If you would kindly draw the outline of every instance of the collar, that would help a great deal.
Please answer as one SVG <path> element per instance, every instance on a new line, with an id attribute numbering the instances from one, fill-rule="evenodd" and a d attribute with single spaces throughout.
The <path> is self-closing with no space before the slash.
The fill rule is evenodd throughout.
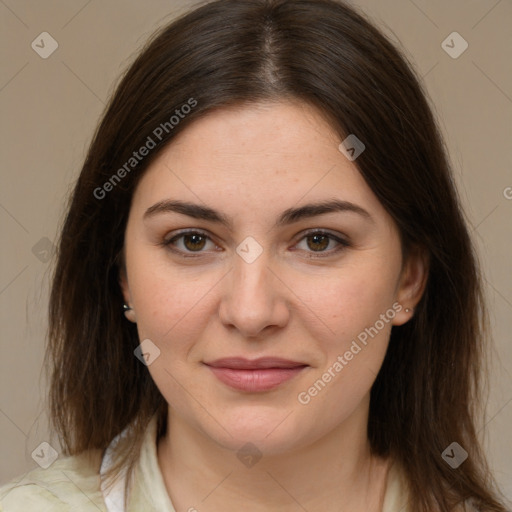
<path id="1" fill-rule="evenodd" d="M 125 435 L 126 429 L 117 436 L 109 445 L 103 457 L 100 470 L 101 489 L 108 512 L 138 512 L 142 510 L 151 510 L 155 512 L 176 512 L 168 494 L 158 462 L 157 453 L 157 415 L 154 415 L 148 424 L 141 447 L 140 456 L 134 469 L 133 480 L 128 508 L 124 502 L 125 471 L 121 471 L 121 473 L 110 490 L 105 489 L 103 476 L 107 468 L 113 463 L 113 449 L 119 438 Z M 407 511 L 407 505 L 408 497 L 405 491 L 406 487 L 404 476 L 397 464 L 393 463 L 390 467 L 388 472 L 385 497 L 382 512 L 393 512 L 397 510 Z"/>
<path id="2" fill-rule="evenodd" d="M 101 489 L 108 512 L 138 512 L 142 510 L 151 510 L 155 512 L 176 512 L 171 502 L 158 464 L 156 439 L 157 433 L 157 414 L 150 421 L 146 429 L 141 447 L 140 455 L 134 469 L 128 509 L 124 501 L 124 488 L 126 477 L 124 469 L 120 474 L 111 489 L 107 490 L 104 484 L 104 474 L 113 462 L 113 450 L 120 437 L 125 435 L 126 429 L 117 436 L 109 445 L 103 457 L 100 472 Z"/>

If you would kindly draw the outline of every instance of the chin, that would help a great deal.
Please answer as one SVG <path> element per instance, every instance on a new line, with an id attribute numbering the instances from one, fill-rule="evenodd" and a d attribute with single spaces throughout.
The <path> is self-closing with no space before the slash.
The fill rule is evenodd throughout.
<path id="1" fill-rule="evenodd" d="M 279 455 L 309 443 L 305 436 L 310 437 L 304 430 L 304 425 L 300 427 L 294 423 L 298 420 L 292 412 L 287 419 L 287 412 L 283 409 L 276 413 L 264 416 L 258 413 L 258 409 L 253 409 L 252 414 L 248 413 L 245 417 L 232 418 L 228 415 L 223 415 L 223 425 L 227 431 L 210 423 L 207 428 L 203 428 L 203 432 L 224 448 L 237 453 L 244 447 L 248 450 L 258 451 L 265 455 Z"/>

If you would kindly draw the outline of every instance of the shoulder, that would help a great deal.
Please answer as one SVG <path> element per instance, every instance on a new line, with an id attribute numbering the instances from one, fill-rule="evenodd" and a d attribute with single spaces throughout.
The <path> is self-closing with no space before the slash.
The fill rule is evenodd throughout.
<path id="1" fill-rule="evenodd" d="M 394 512 L 398 511 L 405 512 L 412 512 L 416 509 L 412 505 L 413 503 L 406 474 L 402 466 L 397 461 L 390 461 L 387 479 L 386 490 L 382 512 Z M 488 509 L 483 509 L 477 506 L 471 497 L 463 503 L 458 504 L 452 512 L 486 512 Z"/>
<path id="2" fill-rule="evenodd" d="M 38 512 L 49 511 L 56 512 L 73 510 L 102 512 L 106 511 L 100 487 L 99 470 L 101 462 L 101 450 L 96 450 L 88 453 L 57 459 L 48 469 L 36 468 L 0 487 L 0 512 Z"/>

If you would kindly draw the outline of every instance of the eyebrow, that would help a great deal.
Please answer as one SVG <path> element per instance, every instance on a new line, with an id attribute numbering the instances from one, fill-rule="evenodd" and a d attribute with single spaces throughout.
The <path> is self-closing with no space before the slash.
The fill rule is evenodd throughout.
<path id="1" fill-rule="evenodd" d="M 300 220 L 334 212 L 349 212 L 358 214 L 368 220 L 373 221 L 371 215 L 363 208 L 353 203 L 336 199 L 307 204 L 296 208 L 290 208 L 284 211 L 276 222 L 274 227 L 279 227 L 291 224 Z M 232 223 L 228 217 L 221 213 L 209 207 L 184 201 L 167 199 L 156 203 L 147 209 L 143 217 L 145 219 L 152 217 L 158 214 L 170 213 L 174 212 L 194 218 L 212 222 L 220 224 L 230 229 L 232 228 Z"/>

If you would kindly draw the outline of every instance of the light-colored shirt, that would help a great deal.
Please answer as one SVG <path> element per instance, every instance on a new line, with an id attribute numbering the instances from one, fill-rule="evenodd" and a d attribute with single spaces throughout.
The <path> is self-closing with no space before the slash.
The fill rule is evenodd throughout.
<path id="1" fill-rule="evenodd" d="M 100 449 L 88 453 L 57 459 L 48 469 L 36 468 L 22 477 L 13 480 L 0 488 L 0 512 L 68 512 L 72 511 L 89 512 L 116 512 L 115 492 L 105 495 L 102 491 L 100 468 L 105 466 L 105 459 Z M 168 493 L 157 461 L 157 423 L 156 416 L 150 422 L 146 431 L 135 470 L 126 512 L 176 512 Z M 413 509 L 407 508 L 408 499 L 404 478 L 397 465 L 393 463 L 388 472 L 384 504 L 382 512 L 408 512 Z M 202 506 L 198 504 L 195 508 L 200 512 Z M 110 504 L 107 508 L 105 497 Z M 194 510 L 193 503 L 189 510 Z"/>

